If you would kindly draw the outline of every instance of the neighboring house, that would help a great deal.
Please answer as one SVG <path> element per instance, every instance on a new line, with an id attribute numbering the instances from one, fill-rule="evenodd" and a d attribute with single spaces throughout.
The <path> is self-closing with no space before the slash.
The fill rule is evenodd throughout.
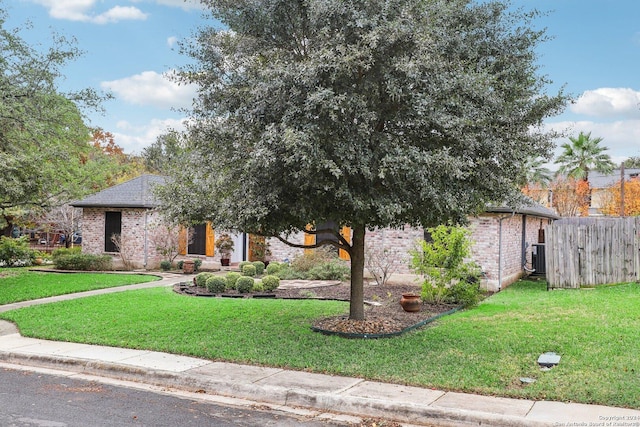
<path id="1" fill-rule="evenodd" d="M 613 186 L 620 183 L 623 176 L 626 181 L 640 177 L 640 169 L 636 168 L 624 169 L 624 175 L 621 174 L 621 169 L 615 169 L 609 174 L 604 174 L 593 171 L 589 173 L 589 182 L 591 190 L 591 200 L 589 210 L 589 216 L 601 216 L 604 214 L 601 210 L 607 201 L 609 194 L 609 189 Z"/>
<path id="2" fill-rule="evenodd" d="M 133 248 L 131 260 L 138 268 L 156 269 L 161 260 L 149 241 L 149 230 L 162 219 L 157 209 L 158 204 L 153 195 L 153 185 L 163 185 L 165 178 L 155 175 L 144 175 L 115 186 L 70 204 L 83 209 L 82 251 L 87 253 L 119 255 L 111 240 L 112 234 L 118 234 Z M 473 260 L 481 266 L 484 275 L 483 286 L 490 291 L 497 291 L 514 282 L 532 269 L 532 252 L 544 250 L 544 227 L 559 217 L 551 210 L 538 204 L 513 210 L 505 207 L 491 207 L 479 216 L 470 218 L 470 224 Z M 425 237 L 424 229 L 406 226 L 400 229 L 380 229 L 366 232 L 367 246 L 388 250 L 389 255 L 398 257 L 398 273 L 410 273 L 408 251 L 415 247 L 417 241 Z M 209 258 L 214 256 L 215 233 L 209 224 L 203 224 L 187 230 L 189 242 L 182 250 L 183 255 Z M 268 241 L 272 260 L 281 261 L 290 260 L 302 253 L 304 249 L 293 248 L 271 237 Z M 237 262 L 251 258 L 248 253 L 254 237 L 243 233 L 235 233 L 235 250 L 230 261 Z M 316 235 L 301 232 L 290 237 L 290 241 L 297 243 L 314 244 Z M 340 231 L 347 240 L 351 239 L 350 229 L 346 226 Z M 340 257 L 348 260 L 348 255 L 341 250 Z"/>

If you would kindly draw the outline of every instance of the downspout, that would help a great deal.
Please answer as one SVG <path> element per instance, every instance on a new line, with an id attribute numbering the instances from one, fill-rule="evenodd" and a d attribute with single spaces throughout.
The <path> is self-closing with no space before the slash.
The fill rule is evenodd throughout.
<path id="1" fill-rule="evenodd" d="M 145 270 L 147 269 L 148 261 L 148 211 L 149 210 L 145 209 L 144 220 L 144 266 Z"/>
<path id="2" fill-rule="evenodd" d="M 520 265 L 525 266 L 526 266 L 526 250 L 528 246 L 527 241 L 527 229 L 526 225 L 527 221 L 527 215 L 522 215 L 522 219 L 521 246 L 521 260 Z"/>
<path id="3" fill-rule="evenodd" d="M 498 264 L 499 262 L 498 269 L 498 291 L 501 291 L 502 287 L 502 254 L 503 250 L 502 245 L 502 221 L 506 219 L 512 218 L 516 215 L 514 210 L 511 215 L 499 217 L 499 253 Z"/>

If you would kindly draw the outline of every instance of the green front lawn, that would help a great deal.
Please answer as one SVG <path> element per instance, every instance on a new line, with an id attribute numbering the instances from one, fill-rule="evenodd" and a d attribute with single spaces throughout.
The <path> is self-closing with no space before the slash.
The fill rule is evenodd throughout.
<path id="1" fill-rule="evenodd" d="M 166 287 L 104 295 L 22 309 L 0 314 L 2 318 L 15 321 L 25 336 L 163 351 L 205 358 L 337 374 L 439 389 L 536 399 L 567 401 L 639 408 L 640 382 L 640 284 L 628 284 L 585 290 L 547 291 L 544 282 L 520 282 L 484 301 L 479 307 L 442 318 L 430 326 L 396 338 L 373 340 L 346 339 L 314 333 L 309 327 L 314 318 L 348 312 L 348 305 L 342 302 L 241 299 L 199 298 L 177 295 Z M 538 355 L 551 350 L 563 356 L 560 365 L 543 373 L 537 365 Z M 536 378 L 536 382 L 529 385 L 520 384 L 520 377 Z"/>
<path id="2" fill-rule="evenodd" d="M 0 273 L 0 305 L 48 297 L 105 288 L 141 283 L 158 280 L 156 276 L 133 274 L 81 273 L 56 273 L 32 272 L 25 268 L 1 268 Z"/>

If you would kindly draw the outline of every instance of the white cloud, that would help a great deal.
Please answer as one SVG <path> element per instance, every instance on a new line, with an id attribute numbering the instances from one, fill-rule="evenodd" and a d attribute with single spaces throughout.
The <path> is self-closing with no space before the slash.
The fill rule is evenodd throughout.
<path id="1" fill-rule="evenodd" d="M 126 121 L 121 121 L 116 124 L 117 131 L 113 132 L 115 142 L 123 148 L 124 152 L 131 154 L 141 154 L 143 149 L 155 142 L 158 136 L 165 133 L 170 129 L 180 131 L 185 130 L 184 119 L 154 119 L 149 122 L 142 125 L 135 125 Z"/>
<path id="2" fill-rule="evenodd" d="M 178 38 L 174 36 L 172 36 L 167 38 L 167 45 L 171 48 L 172 48 L 177 44 L 178 40 Z"/>
<path id="3" fill-rule="evenodd" d="M 129 103 L 137 105 L 149 105 L 161 108 L 185 108 L 190 106 L 193 99 L 196 94 L 196 85 L 180 85 L 168 79 L 165 75 L 157 73 L 153 71 L 146 71 L 144 72 L 124 79 L 102 82 L 101 87 L 106 90 L 112 91 L 119 98 Z"/>
<path id="4" fill-rule="evenodd" d="M 619 116 L 640 118 L 640 92 L 634 90 L 629 88 L 601 88 L 593 90 L 586 91 L 578 98 L 575 104 L 571 105 L 570 110 L 575 113 L 598 117 L 612 117 Z"/>
<path id="5" fill-rule="evenodd" d="M 102 13 L 93 13 L 97 0 L 33 0 L 34 2 L 47 8 L 51 17 L 58 19 L 102 24 L 118 22 L 124 20 L 146 20 L 147 14 L 143 13 L 140 9 L 133 7 L 116 6 Z"/>
<path id="6" fill-rule="evenodd" d="M 186 10 L 191 9 L 203 9 L 204 7 L 199 0 L 157 0 L 157 3 L 163 5 L 175 7 L 179 7 Z"/>

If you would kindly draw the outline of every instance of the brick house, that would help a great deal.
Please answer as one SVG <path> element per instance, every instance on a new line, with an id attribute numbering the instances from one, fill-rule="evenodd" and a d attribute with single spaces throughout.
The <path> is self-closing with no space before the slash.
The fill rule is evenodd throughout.
<path id="1" fill-rule="evenodd" d="M 484 277 L 482 284 L 487 290 L 498 291 L 519 279 L 533 268 L 532 262 L 533 254 L 541 256 L 544 249 L 544 226 L 559 218 L 551 209 L 538 205 L 531 205 L 514 210 L 506 207 L 490 207 L 482 215 L 469 218 L 472 244 L 472 258 L 482 269 Z M 425 238 L 425 229 L 407 226 L 396 229 L 389 228 L 367 231 L 366 238 L 366 245 L 386 249 L 400 258 L 396 272 L 402 274 L 410 273 L 408 251 L 415 247 L 417 241 Z M 292 248 L 272 238 L 269 242 L 273 260 L 292 259 L 304 249 Z M 301 232 L 289 238 L 293 242 L 314 243 L 314 236 Z M 348 229 L 343 229 L 341 234 L 349 240 L 350 234 Z M 344 253 L 341 257 L 347 258 Z"/>
<path id="2" fill-rule="evenodd" d="M 149 243 L 149 231 L 152 226 L 162 220 L 153 193 L 153 185 L 163 185 L 164 177 L 153 175 L 144 175 L 109 188 L 70 204 L 83 208 L 83 252 L 95 254 L 110 254 L 117 258 L 118 254 L 110 238 L 111 234 L 121 234 L 134 248 L 131 260 L 137 268 L 157 269 L 161 259 Z M 483 286 L 492 291 L 497 291 L 516 281 L 532 267 L 532 255 L 535 250 L 543 250 L 539 244 L 544 242 L 544 226 L 559 218 L 552 210 L 539 205 L 533 205 L 514 210 L 506 207 L 491 207 L 479 216 L 470 218 L 470 224 L 473 260 L 481 266 L 484 274 Z M 399 257 L 397 273 L 410 273 L 407 252 L 415 246 L 416 241 L 425 237 L 424 229 L 406 226 L 398 229 L 380 229 L 366 232 L 367 245 L 387 249 Z M 199 257 L 214 263 L 214 252 L 215 232 L 208 223 L 187 230 L 190 243 L 182 248 L 181 255 Z M 305 250 L 288 246 L 273 237 L 268 240 L 273 261 L 291 260 Z M 249 254 L 253 237 L 244 233 L 234 233 L 235 249 L 231 261 L 237 262 L 251 258 Z M 289 237 L 292 242 L 310 244 L 314 243 L 315 236 L 304 232 Z M 350 240 L 350 229 L 345 226 L 341 231 L 346 240 Z M 348 255 L 342 250 L 339 257 L 348 260 Z"/>

